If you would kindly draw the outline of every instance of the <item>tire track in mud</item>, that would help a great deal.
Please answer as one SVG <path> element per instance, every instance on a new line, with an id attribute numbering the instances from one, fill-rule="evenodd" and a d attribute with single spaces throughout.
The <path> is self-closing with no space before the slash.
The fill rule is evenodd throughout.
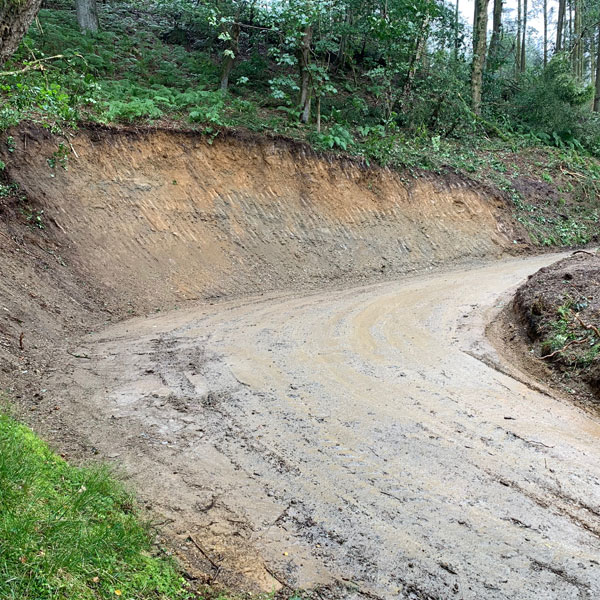
<path id="1" fill-rule="evenodd" d="M 316 587 L 323 598 L 528 599 L 596 598 L 600 596 L 600 422 L 563 400 L 535 390 L 523 374 L 519 380 L 482 362 L 481 355 L 492 352 L 482 339 L 485 316 L 498 305 L 497 297 L 553 258 L 549 256 L 501 262 L 470 270 L 439 273 L 354 289 L 331 290 L 302 297 L 284 295 L 209 305 L 128 322 L 91 337 L 80 351 L 94 358 L 83 368 L 74 363 L 70 384 L 80 397 L 71 425 L 107 455 L 115 452 L 155 511 L 173 519 L 168 529 L 183 556 L 213 577 L 245 589 Z M 192 536 L 219 567 L 217 574 L 186 540 Z"/>

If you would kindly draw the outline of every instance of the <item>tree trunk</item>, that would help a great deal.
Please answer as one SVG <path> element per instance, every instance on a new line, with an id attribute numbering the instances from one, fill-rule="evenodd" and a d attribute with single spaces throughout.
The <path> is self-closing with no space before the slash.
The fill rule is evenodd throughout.
<path id="1" fill-rule="evenodd" d="M 596 58 L 596 35 L 594 31 L 590 34 L 589 43 L 589 59 L 590 81 L 591 85 L 595 90 L 596 80 L 596 71 L 594 62 Z"/>
<path id="2" fill-rule="evenodd" d="M 573 51 L 573 13 L 572 0 L 569 0 L 568 5 L 568 47 L 572 70 L 574 71 L 573 54 L 572 49 Z"/>
<path id="3" fill-rule="evenodd" d="M 300 101 L 301 119 L 302 123 L 308 123 L 310 117 L 311 93 L 311 81 L 310 72 L 308 68 L 310 60 L 310 49 L 312 40 L 313 30 L 312 25 L 308 25 L 305 29 L 301 46 L 298 53 L 298 60 L 301 83 Z"/>
<path id="4" fill-rule="evenodd" d="M 81 30 L 84 33 L 97 33 L 99 26 L 98 14 L 96 0 L 76 0 L 76 8 L 77 20 Z"/>
<path id="5" fill-rule="evenodd" d="M 41 4 L 41 0 L 0 0 L 0 64 L 3 64 L 15 52 L 33 20 L 39 11 Z"/>
<path id="6" fill-rule="evenodd" d="M 523 73 L 526 69 L 526 45 L 527 23 L 527 13 L 528 7 L 527 0 L 523 0 L 523 20 L 522 35 L 520 64 L 520 71 Z"/>
<path id="7" fill-rule="evenodd" d="M 483 73 L 486 53 L 488 8 L 488 4 L 489 0 L 475 0 L 473 31 L 473 57 L 471 79 L 471 92 L 472 110 L 478 116 L 481 112 L 481 99 L 482 95 Z"/>
<path id="8" fill-rule="evenodd" d="M 555 48 L 555 53 L 563 50 L 564 36 L 563 38 L 564 26 L 565 15 L 566 9 L 566 0 L 559 0 L 557 27 L 556 43 Z"/>
<path id="9" fill-rule="evenodd" d="M 316 129 L 317 133 L 321 133 L 321 98 L 322 97 L 318 96 L 316 102 Z"/>
<path id="10" fill-rule="evenodd" d="M 228 49 L 233 55 L 229 54 L 229 53 L 224 56 L 222 66 L 220 87 L 221 91 L 226 92 L 228 89 L 229 81 L 229 77 L 234 65 L 236 56 L 237 56 L 239 48 L 240 25 L 236 23 L 232 26 L 228 48 Z"/>
<path id="11" fill-rule="evenodd" d="M 352 24 L 352 13 L 350 9 L 347 9 L 344 19 L 344 30 L 342 36 L 341 34 L 338 50 L 337 63 L 337 67 L 342 69 L 346 66 L 348 40 L 349 38 L 349 29 Z"/>
<path id="12" fill-rule="evenodd" d="M 595 96 L 594 101 L 593 110 L 600 113 L 600 24 L 598 27 L 598 35 L 596 47 L 597 54 L 596 59 L 596 71 L 595 92 Z"/>
<path id="13" fill-rule="evenodd" d="M 518 0 L 517 13 L 517 26 L 516 45 L 515 68 L 517 75 L 520 71 L 521 49 L 521 43 L 522 21 L 522 0 Z"/>
<path id="14" fill-rule="evenodd" d="M 581 79 L 583 78 L 583 72 L 584 54 L 583 50 L 584 42 L 582 38 L 582 9 L 581 0 L 575 0 L 574 7 L 574 16 L 573 43 L 572 52 L 574 69 L 573 69 L 575 76 Z"/>
<path id="15" fill-rule="evenodd" d="M 454 25 L 455 29 L 454 34 L 454 58 L 457 60 L 460 47 L 459 32 L 459 0 L 456 0 L 455 11 L 455 18 Z"/>
<path id="16" fill-rule="evenodd" d="M 492 34 L 490 42 L 488 57 L 489 62 L 494 66 L 490 68 L 495 68 L 499 65 L 496 64 L 501 36 L 502 24 L 502 18 L 503 0 L 494 0 L 493 11 L 493 21 Z"/>
<path id="17" fill-rule="evenodd" d="M 548 13 L 547 0 L 543 0 L 543 64 L 546 68 L 548 61 Z"/>
<path id="18" fill-rule="evenodd" d="M 425 49 L 428 36 L 430 20 L 430 16 L 428 14 L 424 19 L 421 25 L 419 36 L 416 42 L 414 51 L 411 58 L 403 91 L 404 97 L 409 94 L 417 71 L 418 65 Z"/>

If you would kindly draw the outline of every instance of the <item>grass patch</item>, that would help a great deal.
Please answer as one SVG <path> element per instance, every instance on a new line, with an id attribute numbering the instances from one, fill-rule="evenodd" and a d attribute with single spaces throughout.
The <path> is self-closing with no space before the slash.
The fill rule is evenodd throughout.
<path id="1" fill-rule="evenodd" d="M 51 451 L 31 430 L 0 412 L 0 597 L 4 600 L 68 600 L 101 599 L 172 600 L 190 597 L 183 579 L 168 555 L 158 556 L 153 546 L 149 527 L 140 517 L 131 494 L 102 466 L 86 468 L 73 467 Z"/>

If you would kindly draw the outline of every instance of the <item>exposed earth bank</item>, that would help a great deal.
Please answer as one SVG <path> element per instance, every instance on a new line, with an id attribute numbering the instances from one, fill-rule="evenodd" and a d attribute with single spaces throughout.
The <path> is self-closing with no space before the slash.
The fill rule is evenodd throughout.
<path id="1" fill-rule="evenodd" d="M 527 335 L 527 341 L 535 356 L 545 363 L 543 367 L 539 360 L 537 364 L 540 375 L 551 379 L 565 391 L 584 405 L 597 411 L 600 405 L 600 255 L 586 251 L 578 251 L 571 256 L 541 269 L 530 277 L 517 291 L 511 311 Z"/>
<path id="2" fill-rule="evenodd" d="M 411 178 L 351 161 L 329 160 L 277 139 L 225 137 L 213 140 L 182 132 L 90 129 L 59 139 L 31 126 L 13 132 L 14 142 L 0 151 L 9 179 L 20 187 L 1 201 L 0 380 L 19 399 L 22 412 L 69 457 L 108 458 L 123 466 L 149 509 L 159 518 L 192 577 L 255 591 L 320 586 L 322 598 L 541 598 L 593 598 L 599 595 L 600 497 L 599 422 L 520 373 L 513 375 L 484 338 L 484 324 L 498 313 L 498 297 L 554 258 L 549 256 L 497 262 L 526 241 L 503 197 L 453 176 Z M 64 166 L 60 143 L 73 150 Z"/>
<path id="3" fill-rule="evenodd" d="M 511 208 L 502 196 L 455 176 L 407 177 L 385 169 L 369 168 L 357 161 L 320 158 L 305 147 L 281 139 L 224 134 L 213 140 L 195 133 L 154 130 L 85 129 L 60 137 L 34 126 L 23 126 L 11 132 L 12 142 L 0 144 L 0 159 L 6 163 L 5 178 L 19 186 L 14 198 L 0 198 L 0 249 L 3 260 L 0 298 L 4 315 L 0 322 L 0 357 L 17 348 L 21 332 L 29 349 L 63 338 L 96 322 L 178 306 L 185 300 L 230 297 L 280 289 L 301 289 L 337 283 L 377 280 L 458 261 L 495 258 L 522 245 L 526 237 L 521 228 L 511 221 Z"/>

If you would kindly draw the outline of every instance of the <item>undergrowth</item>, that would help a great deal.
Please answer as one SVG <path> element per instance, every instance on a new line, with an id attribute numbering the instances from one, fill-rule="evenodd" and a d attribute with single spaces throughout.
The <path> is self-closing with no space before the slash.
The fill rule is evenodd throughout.
<path id="1" fill-rule="evenodd" d="M 43 71 L 32 70 L 0 78 L 0 132 L 24 120 L 37 122 L 57 133 L 84 122 L 112 124 L 153 124 L 196 129 L 212 138 L 224 128 L 242 128 L 257 132 L 270 132 L 309 143 L 315 150 L 345 153 L 360 157 L 368 164 L 388 166 L 415 173 L 455 171 L 501 192 L 512 206 L 515 219 L 523 225 L 532 243 L 542 246 L 571 246 L 585 244 L 596 240 L 600 215 L 600 165 L 576 141 L 556 136 L 546 144 L 537 132 L 525 133 L 507 127 L 502 130 L 469 120 L 468 112 L 461 112 L 461 124 L 443 135 L 423 124 L 416 126 L 402 120 L 402 115 L 383 115 L 375 88 L 363 85 L 360 79 L 339 76 L 334 82 L 338 92 L 322 102 L 322 130 L 300 123 L 297 109 L 273 98 L 269 91 L 272 66 L 257 48 L 249 49 L 247 57 L 236 66 L 229 92 L 219 92 L 219 66 L 209 48 L 190 46 L 165 34 L 165 26 L 155 14 L 141 9 L 139 4 L 123 2 L 102 4 L 102 30 L 96 35 L 81 35 L 71 6 L 57 1 L 51 9 L 43 9 L 8 68 L 17 71 L 29 61 L 61 56 L 43 63 Z M 60 157 L 49 157 L 49 167 L 64 166 L 70 149 L 64 147 Z M 457 107 L 464 104 L 460 93 Z"/>
<path id="2" fill-rule="evenodd" d="M 556 318 L 547 325 L 547 334 L 541 346 L 542 357 L 560 360 L 569 366 L 585 368 L 591 365 L 600 355 L 600 332 L 594 323 L 587 323 L 577 314 L 589 307 L 589 299 L 581 297 L 577 300 L 568 295 L 564 302 L 556 311 Z"/>

